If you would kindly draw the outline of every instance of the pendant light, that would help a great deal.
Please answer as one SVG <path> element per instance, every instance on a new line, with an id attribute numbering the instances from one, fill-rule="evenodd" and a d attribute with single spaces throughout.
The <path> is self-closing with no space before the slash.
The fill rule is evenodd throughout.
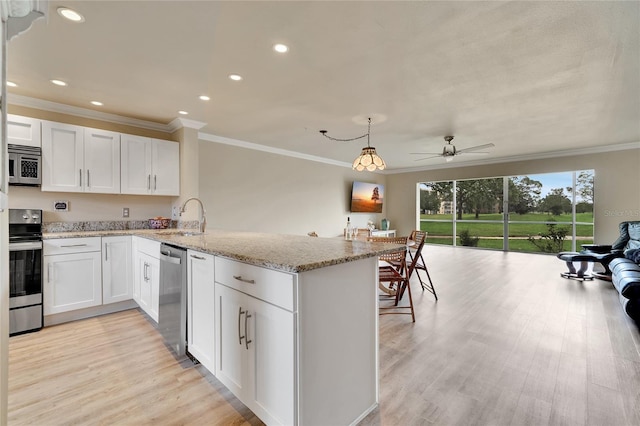
<path id="1" fill-rule="evenodd" d="M 371 118 L 368 118 L 368 130 L 366 134 L 358 137 L 347 139 L 339 139 L 328 136 L 326 130 L 320 130 L 321 134 L 330 140 L 346 142 L 361 139 L 365 137 L 367 138 L 367 146 L 363 148 L 360 155 L 353 162 L 352 168 L 357 171 L 375 171 L 376 169 L 383 170 L 387 167 L 384 161 L 377 153 L 375 147 L 370 147 L 370 134 Z"/>

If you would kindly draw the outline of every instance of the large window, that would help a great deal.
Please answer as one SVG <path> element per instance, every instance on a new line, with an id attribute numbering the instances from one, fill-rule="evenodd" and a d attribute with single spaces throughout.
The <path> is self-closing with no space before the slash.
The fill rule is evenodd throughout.
<path id="1" fill-rule="evenodd" d="M 469 246 L 483 248 L 529 252 L 542 252 L 555 253 L 565 250 L 576 250 L 581 244 L 593 243 L 593 170 L 482 179 L 418 183 L 420 203 L 418 215 L 421 229 L 428 232 L 427 243 Z"/>

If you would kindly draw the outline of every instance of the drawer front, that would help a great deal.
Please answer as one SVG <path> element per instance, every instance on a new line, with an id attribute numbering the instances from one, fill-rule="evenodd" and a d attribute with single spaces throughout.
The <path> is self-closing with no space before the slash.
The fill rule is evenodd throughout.
<path id="1" fill-rule="evenodd" d="M 243 263 L 222 257 L 215 256 L 215 281 L 232 288 L 290 311 L 295 311 L 295 293 L 294 289 L 295 275 Z"/>
<path id="2" fill-rule="evenodd" d="M 141 237 L 135 237 L 136 245 L 138 252 L 142 252 L 159 260 L 161 242 L 145 238 Z"/>
<path id="3" fill-rule="evenodd" d="M 66 254 L 88 252 L 101 251 L 101 237 L 85 237 L 83 238 L 68 238 L 44 240 L 43 243 L 43 255 L 51 255 Z"/>

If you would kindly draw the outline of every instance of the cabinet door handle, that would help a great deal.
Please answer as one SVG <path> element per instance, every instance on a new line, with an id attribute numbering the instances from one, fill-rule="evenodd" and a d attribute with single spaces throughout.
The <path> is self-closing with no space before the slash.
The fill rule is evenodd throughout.
<path id="1" fill-rule="evenodd" d="M 192 254 L 190 257 L 200 260 L 205 260 L 205 258 L 200 256 L 194 255 Z"/>
<path id="2" fill-rule="evenodd" d="M 246 312 L 244 324 L 245 332 L 245 344 L 246 350 L 249 350 L 249 343 L 253 342 L 251 341 L 253 340 L 249 340 L 248 333 L 248 319 L 252 317 L 253 316 L 248 313 L 248 309 Z"/>
<path id="3" fill-rule="evenodd" d="M 84 247 L 88 245 L 86 244 L 73 244 L 69 245 L 62 245 L 59 247 L 64 248 L 80 247 Z"/>
<path id="4" fill-rule="evenodd" d="M 143 278 L 145 282 L 148 281 L 147 269 L 148 265 L 145 261 L 143 269 Z"/>
<path id="5" fill-rule="evenodd" d="M 87 169 L 87 187 L 90 187 L 90 171 L 91 170 Z"/>
<path id="6" fill-rule="evenodd" d="M 251 284 L 255 284 L 255 280 L 251 279 L 245 279 L 240 275 L 234 275 L 233 278 L 239 281 Z"/>
<path id="7" fill-rule="evenodd" d="M 80 187 L 84 186 L 82 184 L 82 169 L 79 169 L 79 181 L 80 181 L 79 185 Z"/>
<path id="8" fill-rule="evenodd" d="M 105 243 L 104 248 L 105 246 L 105 261 L 108 261 L 108 243 Z"/>
<path id="9" fill-rule="evenodd" d="M 157 190 L 157 175 L 154 175 L 154 191 Z"/>
<path id="10" fill-rule="evenodd" d="M 148 177 L 147 181 L 148 180 L 147 186 L 149 191 L 151 189 L 150 182 L 151 176 L 149 173 Z"/>
<path id="11" fill-rule="evenodd" d="M 242 345 L 242 340 L 246 338 L 246 336 L 242 336 L 241 333 L 241 319 L 242 315 L 248 313 L 245 311 L 243 311 L 241 306 L 239 307 L 238 322 L 238 330 L 239 344 Z"/>

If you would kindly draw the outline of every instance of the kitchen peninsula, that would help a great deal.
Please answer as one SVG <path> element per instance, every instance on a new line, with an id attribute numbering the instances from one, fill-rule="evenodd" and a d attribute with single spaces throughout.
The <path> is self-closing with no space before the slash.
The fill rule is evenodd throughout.
<path id="1" fill-rule="evenodd" d="M 196 328 L 201 325 L 200 317 L 213 317 L 215 325 L 208 324 L 212 335 L 212 360 L 202 364 L 267 424 L 355 424 L 378 404 L 378 343 L 377 256 L 398 248 L 394 245 L 340 239 L 211 230 L 204 234 L 193 234 L 186 230 L 123 230 L 79 232 L 49 233 L 44 235 L 45 243 L 60 238 L 106 238 L 129 235 L 146 243 L 169 243 L 189 250 L 189 271 L 202 271 L 197 276 L 214 300 L 189 294 L 191 310 L 189 327 Z M 210 269 L 200 269 L 199 262 L 210 261 Z M 194 286 L 196 277 L 196 272 L 189 279 Z"/>

